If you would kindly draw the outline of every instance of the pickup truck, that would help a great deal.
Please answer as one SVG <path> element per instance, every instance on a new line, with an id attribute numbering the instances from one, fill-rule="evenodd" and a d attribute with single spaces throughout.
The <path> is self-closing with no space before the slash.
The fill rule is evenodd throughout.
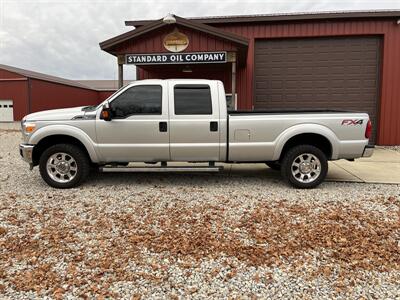
<path id="1" fill-rule="evenodd" d="M 368 144 L 372 126 L 367 113 L 321 110 L 307 111 L 227 111 L 224 87 L 222 82 L 214 80 L 193 79 L 137 80 L 119 90 L 98 106 L 92 106 L 52 110 L 28 114 L 21 122 L 24 141 L 20 146 L 20 155 L 33 167 L 38 165 L 41 176 L 46 183 L 55 188 L 72 188 L 83 182 L 92 169 L 96 169 L 105 172 L 113 172 L 218 171 L 222 168 L 214 163 L 263 163 L 275 170 L 280 170 L 283 178 L 295 188 L 314 188 L 325 179 L 328 169 L 328 160 L 349 159 L 372 156 L 373 147 Z M 171 166 L 170 162 L 191 162 L 189 166 Z M 133 166 L 135 162 L 148 163 L 141 167 Z"/>

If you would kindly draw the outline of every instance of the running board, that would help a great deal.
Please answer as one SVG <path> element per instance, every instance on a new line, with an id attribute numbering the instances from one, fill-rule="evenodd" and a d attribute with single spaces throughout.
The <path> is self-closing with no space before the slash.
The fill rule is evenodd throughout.
<path id="1" fill-rule="evenodd" d="M 191 166 L 178 166 L 156 167 L 122 167 L 106 166 L 104 167 L 100 167 L 99 170 L 101 172 L 120 172 L 124 173 L 131 172 L 140 172 L 138 173 L 147 172 L 219 172 L 223 170 L 223 166 L 215 167 L 217 166 L 212 167 L 208 166 L 199 166 L 195 167 Z"/>

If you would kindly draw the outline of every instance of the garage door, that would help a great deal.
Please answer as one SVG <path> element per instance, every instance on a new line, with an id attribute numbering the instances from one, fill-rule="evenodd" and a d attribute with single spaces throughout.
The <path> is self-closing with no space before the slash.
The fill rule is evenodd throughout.
<path id="1" fill-rule="evenodd" d="M 377 102 L 379 90 L 380 37 L 343 37 L 288 39 L 270 40 L 258 40 L 255 44 L 255 100 L 254 105 L 256 109 L 272 109 L 295 108 L 302 109 L 315 108 L 365 111 L 369 113 L 374 125 L 373 136 L 373 142 L 375 141 L 377 120 Z"/>
<path id="2" fill-rule="evenodd" d="M 14 121 L 13 112 L 13 101 L 11 100 L 0 100 L 0 122 L 9 122 Z"/>

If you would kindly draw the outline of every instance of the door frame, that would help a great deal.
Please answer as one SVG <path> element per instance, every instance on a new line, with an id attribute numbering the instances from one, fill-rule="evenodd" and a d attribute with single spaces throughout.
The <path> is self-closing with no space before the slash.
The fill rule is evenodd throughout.
<path id="1" fill-rule="evenodd" d="M 195 161 L 197 162 L 220 161 L 221 143 L 221 131 L 225 127 L 220 123 L 220 116 L 221 114 L 219 104 L 219 91 L 217 81 L 202 80 L 190 81 L 177 79 L 168 82 L 169 114 L 170 142 L 170 155 L 172 161 Z M 189 85 L 193 86 L 198 85 L 206 85 L 210 87 L 212 111 L 211 115 L 194 114 L 182 115 L 175 115 L 175 104 L 174 87 L 177 85 Z M 174 123 L 180 122 L 184 122 L 189 125 L 189 121 L 196 122 L 202 127 L 206 127 L 208 131 L 208 138 L 207 133 L 195 132 L 185 132 L 180 127 L 178 136 L 181 138 L 178 142 L 174 142 Z M 191 134 L 205 141 L 196 142 L 196 137 L 182 141 L 182 137 Z M 218 131 L 214 132 L 210 131 L 210 122 L 217 122 L 218 126 Z M 175 148 L 177 148 L 178 154 L 174 155 Z M 213 138 L 217 138 L 215 142 L 213 142 Z M 207 151 L 209 154 L 204 155 Z M 216 146 L 218 150 L 214 150 Z"/>

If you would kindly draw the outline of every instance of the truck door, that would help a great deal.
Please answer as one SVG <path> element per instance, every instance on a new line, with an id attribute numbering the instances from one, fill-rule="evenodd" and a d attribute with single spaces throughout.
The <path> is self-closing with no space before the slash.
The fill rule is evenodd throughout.
<path id="1" fill-rule="evenodd" d="M 169 142 L 168 101 L 167 84 L 162 82 L 157 84 L 151 83 L 141 83 L 137 85 L 130 86 L 120 92 L 112 99 L 109 102 L 112 113 L 112 121 L 106 121 L 99 118 L 99 113 L 96 120 L 96 133 L 99 152 L 106 162 L 153 161 L 170 161 Z"/>
<path id="2" fill-rule="evenodd" d="M 197 84 L 177 80 L 169 82 L 170 138 L 170 148 L 171 160 L 176 161 L 219 161 L 220 141 L 220 136 L 219 132 L 220 128 L 219 119 L 220 116 L 218 102 L 218 91 L 216 82 L 201 81 Z"/>

